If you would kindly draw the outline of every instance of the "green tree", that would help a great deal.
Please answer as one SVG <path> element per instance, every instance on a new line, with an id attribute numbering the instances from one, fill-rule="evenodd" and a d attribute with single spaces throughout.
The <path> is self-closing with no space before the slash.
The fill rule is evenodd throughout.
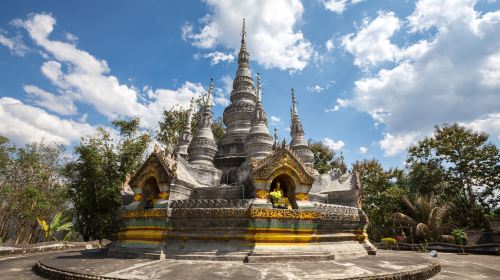
<path id="1" fill-rule="evenodd" d="M 94 239 L 113 238 L 116 232 L 115 216 L 120 204 L 120 193 L 121 187 L 126 180 L 127 175 L 135 171 L 150 141 L 148 133 L 140 133 L 138 119 L 127 120 L 120 120 L 112 123 L 120 130 L 120 139 L 113 139 L 110 133 L 100 127 L 95 135 L 84 138 L 79 145 L 74 148 L 77 159 L 66 166 L 66 173 L 69 183 L 69 193 L 74 206 L 75 229 L 82 234 L 84 240 Z"/>
<path id="2" fill-rule="evenodd" d="M 399 169 L 392 169 L 386 172 L 379 161 L 374 160 L 364 160 L 360 162 L 356 162 L 352 167 L 359 171 L 363 192 L 363 208 L 369 219 L 370 223 L 368 229 L 368 234 L 371 239 L 379 242 L 382 238 L 394 235 L 393 228 L 393 213 L 401 209 L 401 198 L 408 192 L 404 187 L 404 173 Z"/>
<path id="3" fill-rule="evenodd" d="M 327 146 L 320 142 L 316 142 L 314 143 L 310 143 L 309 146 L 314 156 L 314 161 L 313 165 L 316 170 L 321 174 L 323 174 L 334 169 L 337 169 L 341 171 L 341 173 L 345 173 L 347 170 L 347 168 L 343 161 L 343 157 L 335 157 L 335 152 L 328 148 Z"/>
<path id="4" fill-rule="evenodd" d="M 64 182 L 61 171 L 65 160 L 63 155 L 65 148 L 61 145 L 53 143 L 37 142 L 30 143 L 18 149 L 8 144 L 7 138 L 2 138 L 3 143 L 0 148 L 1 161 L 8 164 L 2 164 L 0 178 L 0 237 L 4 240 L 13 238 L 16 244 L 36 242 L 40 237 L 40 229 L 35 217 L 49 217 L 61 209 L 67 208 L 67 198 L 64 191 Z"/>
<path id="5" fill-rule="evenodd" d="M 179 136 L 183 129 L 187 121 L 188 114 L 188 110 L 178 106 L 174 106 L 168 110 L 164 110 L 162 119 L 159 123 L 159 128 L 156 134 L 156 138 L 160 143 L 164 144 L 168 151 L 172 151 L 177 143 Z M 211 128 L 217 143 L 225 135 L 225 127 L 222 118 L 218 116 L 213 122 Z M 192 122 L 191 131 L 193 134 L 197 131 L 201 117 L 201 110 L 196 110 L 193 115 Z M 197 107 L 201 109 L 203 100 L 204 99 L 200 98 L 196 100 Z"/>
<path id="6" fill-rule="evenodd" d="M 407 162 L 410 170 L 417 170 L 425 167 L 432 172 L 423 172 L 422 179 L 427 173 L 428 185 L 431 189 L 425 190 L 425 192 L 434 192 L 439 199 L 452 201 L 456 206 L 453 211 L 453 220 L 461 227 L 473 227 L 478 228 L 488 226 L 484 215 L 499 205 L 500 200 L 499 196 L 500 190 L 500 153 L 496 146 L 488 142 L 489 134 L 482 132 L 476 132 L 455 124 L 435 128 L 434 135 L 426 138 L 410 148 Z"/>

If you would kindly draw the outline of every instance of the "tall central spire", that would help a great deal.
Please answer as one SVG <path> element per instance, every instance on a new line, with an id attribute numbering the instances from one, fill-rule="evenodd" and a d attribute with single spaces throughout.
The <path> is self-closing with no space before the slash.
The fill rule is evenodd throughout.
<path id="1" fill-rule="evenodd" d="M 216 164 L 221 168 L 234 166 L 235 162 L 243 162 L 245 159 L 244 145 L 246 137 L 252 126 L 252 117 L 257 99 L 254 84 L 249 66 L 250 62 L 250 54 L 247 48 L 247 42 L 248 36 L 246 23 L 244 19 L 241 34 L 241 46 L 238 55 L 238 67 L 236 73 L 236 77 L 234 78 L 232 91 L 230 96 L 231 104 L 225 108 L 223 115 L 223 121 L 227 128 L 226 133 L 219 143 L 219 153 L 216 160 Z"/>

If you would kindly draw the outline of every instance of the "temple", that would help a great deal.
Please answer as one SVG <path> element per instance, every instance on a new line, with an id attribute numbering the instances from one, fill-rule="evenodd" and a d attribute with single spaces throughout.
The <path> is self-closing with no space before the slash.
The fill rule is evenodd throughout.
<path id="1" fill-rule="evenodd" d="M 291 90 L 290 142 L 280 141 L 269 133 L 267 115 L 263 104 L 260 74 L 253 77 L 250 68 L 250 53 L 247 47 L 245 21 L 243 21 L 241 44 L 238 56 L 238 66 L 234 80 L 229 104 L 223 112 L 223 121 L 226 127 L 225 135 L 217 142 L 211 129 L 212 119 L 213 80 L 200 108 L 201 116 L 198 129 L 192 135 L 191 124 L 194 107 L 192 102 L 184 128 L 173 151 L 164 151 L 158 145 L 129 182 L 133 199 L 125 203 L 118 214 L 120 229 L 118 237 L 109 250 L 109 254 L 115 256 L 141 256 L 181 258 L 238 259 L 246 261 L 267 261 L 282 256 L 323 260 L 363 256 L 376 253 L 374 247 L 369 243 L 366 233 L 367 219 L 362 209 L 362 189 L 356 170 L 342 174 L 337 170 L 321 175 L 313 168 L 314 156 L 305 138 L 305 131 L 300 119 L 295 92 Z"/>

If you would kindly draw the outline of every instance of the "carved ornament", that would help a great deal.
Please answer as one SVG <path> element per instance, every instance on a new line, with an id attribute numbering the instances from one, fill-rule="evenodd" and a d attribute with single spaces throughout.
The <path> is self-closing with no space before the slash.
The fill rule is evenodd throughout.
<path id="1" fill-rule="evenodd" d="M 277 209 L 259 208 L 251 209 L 250 214 L 251 218 L 277 219 L 288 219 L 311 220 L 316 220 L 320 219 L 320 213 L 316 211 L 304 211 L 292 209 Z"/>

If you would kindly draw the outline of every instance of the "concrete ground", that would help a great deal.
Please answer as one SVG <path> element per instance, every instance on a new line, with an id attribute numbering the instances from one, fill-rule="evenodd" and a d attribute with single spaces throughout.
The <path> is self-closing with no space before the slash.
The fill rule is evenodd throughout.
<path id="1" fill-rule="evenodd" d="M 44 260 L 44 263 L 70 270 L 93 274 L 110 276 L 128 279 L 234 279 L 242 280 L 249 279 L 340 279 L 346 272 L 353 276 L 358 276 L 374 274 L 385 272 L 399 272 L 409 269 L 417 269 L 434 262 L 440 262 L 442 270 L 434 279 L 500 279 L 500 256 L 472 255 L 460 255 L 449 253 L 438 253 L 438 258 L 431 258 L 426 254 L 409 252 L 379 251 L 377 256 L 371 256 L 359 259 L 333 262 L 268 263 L 264 264 L 245 264 L 233 262 L 185 261 L 158 260 L 118 259 L 105 258 L 95 254 L 82 254 L 78 252 L 69 252 L 0 259 L 0 279 L 14 279 L 18 280 L 31 279 L 41 279 L 31 271 L 32 266 L 40 259 Z"/>

